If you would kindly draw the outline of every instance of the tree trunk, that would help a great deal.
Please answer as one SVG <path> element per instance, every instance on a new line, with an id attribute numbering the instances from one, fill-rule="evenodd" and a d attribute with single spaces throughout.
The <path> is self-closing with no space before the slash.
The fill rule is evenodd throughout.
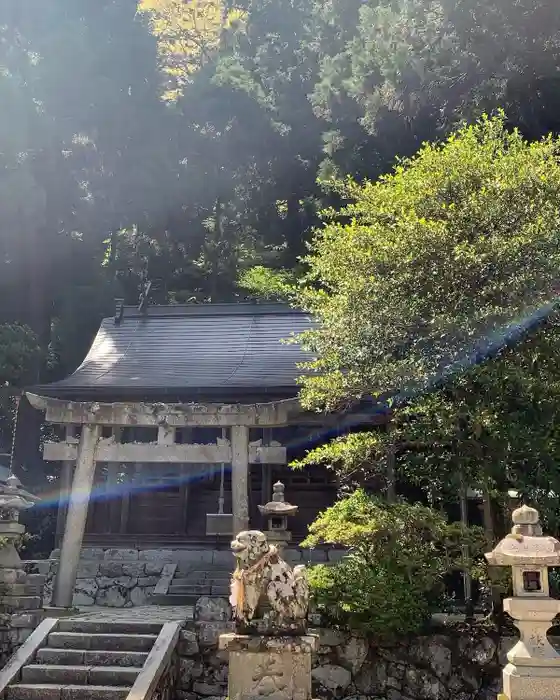
<path id="1" fill-rule="evenodd" d="M 387 499 L 388 503 L 395 503 L 396 499 L 396 446 L 393 442 L 389 448 L 387 456 L 387 469 L 386 473 L 387 491 Z M 391 433 L 392 427 L 391 422 L 387 422 L 386 429 L 387 433 Z"/>
<path id="2" fill-rule="evenodd" d="M 474 612 L 472 594 L 472 579 L 468 568 L 470 564 L 470 555 L 468 545 L 463 545 L 463 564 L 464 566 L 463 577 L 465 604 L 465 620 L 472 620 L 474 617 Z M 462 479 L 459 495 L 459 499 L 461 516 L 461 522 L 464 527 L 468 527 L 468 491 Z"/>

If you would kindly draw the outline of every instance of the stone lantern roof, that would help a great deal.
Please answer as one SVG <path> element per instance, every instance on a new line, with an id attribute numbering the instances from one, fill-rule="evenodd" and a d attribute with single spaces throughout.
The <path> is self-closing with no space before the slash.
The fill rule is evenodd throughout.
<path id="1" fill-rule="evenodd" d="M 288 516 L 295 515 L 299 508 L 297 505 L 293 505 L 285 501 L 284 490 L 284 485 L 280 482 L 276 482 L 273 487 L 273 493 L 272 500 L 263 506 L 262 504 L 258 506 L 259 511 L 264 515 L 271 516 Z"/>
<path id="2" fill-rule="evenodd" d="M 539 520 L 539 515 L 536 509 L 523 505 L 512 513 L 513 526 L 510 534 L 498 543 L 492 552 L 485 554 L 487 560 L 490 565 L 507 566 L 560 566 L 560 543 L 556 538 L 549 536 L 543 536 Z"/>
<path id="3" fill-rule="evenodd" d="M 5 510 L 14 511 L 18 513 L 31 507 L 40 500 L 38 497 L 23 489 L 21 482 L 16 476 L 12 474 L 8 478 L 4 484 L 0 484 L 0 510 Z"/>

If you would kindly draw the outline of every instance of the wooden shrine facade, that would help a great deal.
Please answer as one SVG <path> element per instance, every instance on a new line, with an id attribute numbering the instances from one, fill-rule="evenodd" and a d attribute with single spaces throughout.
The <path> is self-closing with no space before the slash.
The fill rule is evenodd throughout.
<path id="1" fill-rule="evenodd" d="M 136 548 L 171 547 L 194 544 L 217 544 L 229 541 L 234 529 L 233 517 L 251 527 L 264 526 L 258 507 L 270 500 L 273 482 L 280 480 L 285 484 L 287 498 L 301 507 L 290 525 L 296 542 L 304 537 L 311 521 L 334 500 L 336 489 L 329 471 L 319 468 L 295 472 L 286 463 L 305 448 L 309 436 L 317 431 L 317 425 L 300 423 L 297 402 L 287 401 L 276 404 L 251 406 L 136 404 L 86 404 L 30 395 L 34 407 L 44 410 L 48 422 L 57 426 L 58 440 L 47 441 L 44 446 L 44 460 L 61 463 L 61 500 L 57 524 L 57 539 L 62 539 L 66 516 L 66 501 L 71 489 L 83 425 L 99 426 L 99 437 L 95 450 L 95 470 L 84 539 L 84 545 L 99 547 L 127 546 Z"/>

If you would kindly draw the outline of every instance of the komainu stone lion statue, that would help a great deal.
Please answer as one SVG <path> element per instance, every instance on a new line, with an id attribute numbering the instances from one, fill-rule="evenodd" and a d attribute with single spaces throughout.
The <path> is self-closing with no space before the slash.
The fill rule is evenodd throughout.
<path id="1" fill-rule="evenodd" d="M 230 599 L 238 631 L 258 633 L 262 634 L 278 632 L 300 634 L 305 632 L 309 601 L 309 590 L 304 566 L 297 566 L 293 568 L 280 557 L 276 547 L 269 544 L 266 535 L 262 532 L 255 530 L 240 532 L 230 545 L 236 559 L 237 566 L 232 578 Z"/>

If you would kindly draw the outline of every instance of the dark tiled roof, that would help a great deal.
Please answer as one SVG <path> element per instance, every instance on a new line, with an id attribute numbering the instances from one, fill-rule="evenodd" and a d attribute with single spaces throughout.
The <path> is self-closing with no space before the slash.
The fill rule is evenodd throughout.
<path id="1" fill-rule="evenodd" d="M 296 364 L 308 358 L 297 344 L 287 344 L 283 341 L 311 327 L 309 315 L 279 304 L 209 304 L 161 307 L 150 307 L 145 314 L 132 307 L 125 307 L 122 319 L 118 324 L 112 317 L 104 319 L 88 354 L 81 366 L 69 378 L 33 389 L 52 396 L 88 397 L 95 394 L 118 396 L 141 394 L 147 397 L 162 394 L 196 398 L 206 394 L 224 400 L 234 400 L 236 394 L 296 396 L 297 392 L 296 378 L 302 373 Z"/>

